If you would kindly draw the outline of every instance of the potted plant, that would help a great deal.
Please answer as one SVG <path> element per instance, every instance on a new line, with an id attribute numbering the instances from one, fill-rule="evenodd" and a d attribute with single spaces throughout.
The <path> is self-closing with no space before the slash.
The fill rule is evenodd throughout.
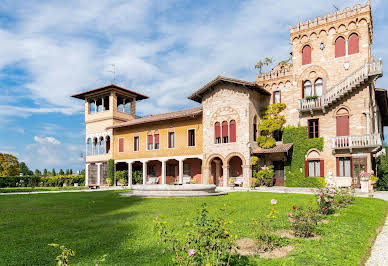
<path id="1" fill-rule="evenodd" d="M 234 187 L 235 185 L 235 179 L 236 178 L 232 177 L 230 179 L 229 185 L 230 187 Z"/>
<path id="2" fill-rule="evenodd" d="M 371 184 L 374 185 L 376 184 L 378 180 L 379 180 L 377 176 L 373 175 L 372 174 L 370 180 L 371 178 Z"/>
<path id="3" fill-rule="evenodd" d="M 190 178 L 190 184 L 196 184 L 196 182 L 194 178 Z"/>
<path id="4" fill-rule="evenodd" d="M 108 186 L 112 186 L 113 185 L 113 181 L 111 177 L 110 179 L 109 177 L 106 179 Z"/>

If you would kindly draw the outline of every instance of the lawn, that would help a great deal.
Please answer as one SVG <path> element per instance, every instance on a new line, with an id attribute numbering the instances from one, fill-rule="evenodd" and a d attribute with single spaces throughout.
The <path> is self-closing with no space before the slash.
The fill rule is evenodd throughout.
<path id="1" fill-rule="evenodd" d="M 0 193 L 4 193 L 23 192 L 27 192 L 46 191 L 54 191 L 73 190 L 77 190 L 88 189 L 88 187 L 79 187 L 70 186 L 66 187 L 14 187 L 0 188 Z"/>
<path id="2" fill-rule="evenodd" d="M 239 237 L 251 237 L 250 220 L 268 213 L 271 198 L 277 199 L 279 213 L 275 227 L 280 228 L 290 228 L 286 215 L 293 205 L 308 205 L 316 204 L 312 195 L 281 194 L 249 192 L 231 193 L 226 196 L 202 198 L 174 198 L 156 199 L 124 198 L 119 196 L 117 191 L 89 192 L 29 195 L 9 195 L 0 197 L 0 264 L 17 265 L 55 265 L 54 259 L 58 253 L 49 243 L 59 243 L 76 251 L 76 256 L 71 259 L 71 265 L 102 265 L 106 264 L 137 265 L 166 265 L 171 263 L 171 254 L 157 243 L 157 239 L 153 231 L 153 220 L 155 216 L 162 216 L 178 230 L 184 230 L 186 220 L 192 217 L 203 202 L 207 202 L 211 213 L 219 214 L 219 209 L 226 204 L 228 210 L 234 211 L 229 218 L 233 223 L 230 231 Z M 328 217 L 328 224 L 319 224 L 322 238 L 317 240 L 294 240 L 295 249 L 288 257 L 281 259 L 251 259 L 251 261 L 270 265 L 358 265 L 367 253 L 370 246 L 370 240 L 376 235 L 376 229 L 382 224 L 388 204 L 380 199 L 357 198 L 352 205 L 339 211 L 340 215 Z"/>

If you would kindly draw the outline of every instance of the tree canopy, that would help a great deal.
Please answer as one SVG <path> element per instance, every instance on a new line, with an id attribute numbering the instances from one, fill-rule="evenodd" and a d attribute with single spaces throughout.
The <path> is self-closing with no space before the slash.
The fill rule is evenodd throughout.
<path id="1" fill-rule="evenodd" d="M 280 112 L 284 110 L 287 106 L 283 103 L 277 103 L 269 105 L 262 110 L 262 119 L 258 126 L 258 131 L 260 134 L 257 139 L 259 147 L 265 148 L 265 149 L 274 147 L 276 145 L 276 141 L 273 137 L 273 133 L 278 130 L 281 130 L 285 122 L 285 118 L 284 115 L 280 115 Z"/>
<path id="2" fill-rule="evenodd" d="M 0 176 L 18 176 L 20 172 L 19 165 L 19 163 L 16 157 L 10 154 L 2 153 L 0 153 Z"/>

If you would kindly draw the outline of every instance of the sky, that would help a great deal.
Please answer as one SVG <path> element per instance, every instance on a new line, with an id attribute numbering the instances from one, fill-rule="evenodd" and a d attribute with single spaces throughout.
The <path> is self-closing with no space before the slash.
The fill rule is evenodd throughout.
<path id="1" fill-rule="evenodd" d="M 216 76 L 223 75 L 254 82 L 257 71 L 253 67 L 260 58 L 271 57 L 275 62 L 287 59 L 291 50 L 289 43 L 289 26 L 335 11 L 334 5 L 340 9 L 359 3 L 364 5 L 366 1 L 340 0 L 280 0 L 276 1 L 260 0 L 248 0 L 178 1 L 172 0 L 154 1 L 148 0 L 48 1 L 0 0 L 0 152 L 12 153 L 32 169 L 71 168 L 75 170 L 85 168 L 80 154 L 85 152 L 84 102 L 69 97 L 75 93 L 114 83 L 151 97 L 137 104 L 137 113 L 142 116 L 150 114 L 176 110 L 197 106 L 186 97 Z M 388 18 L 385 14 L 388 10 L 388 1 L 372 0 L 374 32 L 373 55 L 388 63 L 388 49 L 386 49 Z M 378 87 L 388 88 L 388 77 L 378 79 Z M 115 64 L 115 80 L 112 73 L 112 64 Z"/>

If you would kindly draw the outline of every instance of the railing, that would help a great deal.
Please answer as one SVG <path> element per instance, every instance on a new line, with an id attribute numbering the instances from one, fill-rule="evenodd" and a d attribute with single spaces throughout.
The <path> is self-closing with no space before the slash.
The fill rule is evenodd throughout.
<path id="1" fill-rule="evenodd" d="M 322 106 L 322 97 L 320 96 L 314 99 L 299 99 L 299 110 L 307 110 L 321 108 Z"/>
<path id="2" fill-rule="evenodd" d="M 312 100 L 300 99 L 299 102 L 299 111 L 305 111 L 310 110 L 318 107 L 326 107 L 341 96 L 350 91 L 359 85 L 366 80 L 370 76 L 378 75 L 382 75 L 383 70 L 382 65 L 382 60 L 381 59 L 374 61 L 368 62 L 332 87 L 331 87 L 319 101 L 320 106 L 317 106 L 318 102 L 312 102 Z"/>
<path id="3" fill-rule="evenodd" d="M 332 140 L 332 145 L 333 149 L 355 148 L 362 148 L 382 146 L 382 140 L 380 135 L 378 134 L 367 134 L 365 135 L 341 136 L 334 137 Z"/>

